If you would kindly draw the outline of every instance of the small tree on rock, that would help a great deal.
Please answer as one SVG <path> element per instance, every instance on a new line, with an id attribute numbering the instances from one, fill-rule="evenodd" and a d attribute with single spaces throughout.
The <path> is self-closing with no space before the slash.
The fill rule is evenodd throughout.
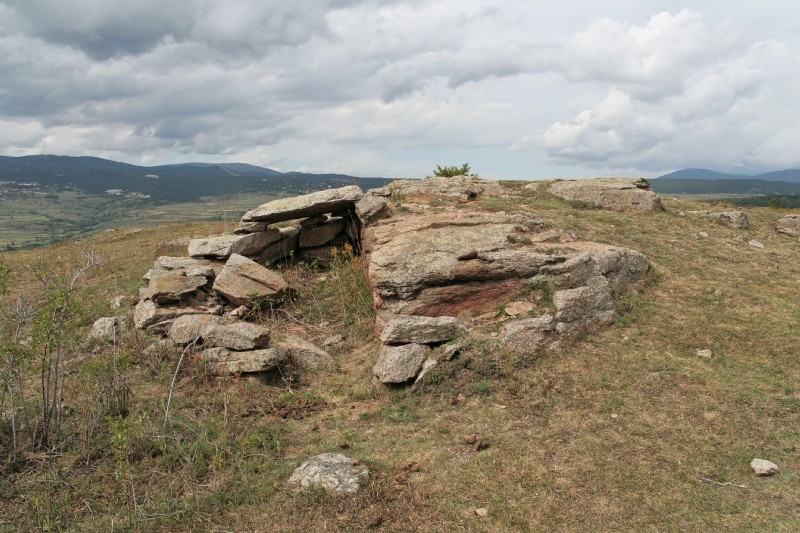
<path id="1" fill-rule="evenodd" d="M 472 174 L 469 163 L 465 163 L 461 166 L 445 166 L 443 167 L 437 164 L 434 170 L 434 177 L 440 177 L 469 176 L 475 177 L 479 176 L 475 173 Z M 431 176 L 427 176 L 429 179 Z"/>

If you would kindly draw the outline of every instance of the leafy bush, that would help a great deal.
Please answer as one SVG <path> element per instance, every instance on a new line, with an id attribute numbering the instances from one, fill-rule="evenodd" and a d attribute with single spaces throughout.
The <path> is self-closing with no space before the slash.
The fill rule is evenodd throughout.
<path id="1" fill-rule="evenodd" d="M 471 171 L 469 163 L 464 163 L 461 167 L 455 166 L 445 166 L 443 167 L 437 164 L 434 170 L 434 177 L 445 177 L 462 176 L 460 175 L 477 177 L 477 173 L 471 173 Z"/>

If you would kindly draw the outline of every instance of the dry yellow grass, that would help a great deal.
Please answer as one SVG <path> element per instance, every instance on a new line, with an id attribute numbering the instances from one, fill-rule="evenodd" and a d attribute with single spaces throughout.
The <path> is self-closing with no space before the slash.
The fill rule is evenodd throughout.
<path id="1" fill-rule="evenodd" d="M 369 380 L 377 348 L 360 322 L 347 325 L 348 348 L 337 354 L 338 370 L 317 374 L 287 370 L 267 380 L 207 378 L 191 363 L 181 374 L 173 405 L 173 430 L 162 431 L 163 405 L 177 356 L 169 352 L 144 355 L 142 338 L 131 339 L 126 377 L 135 394 L 129 417 L 102 421 L 88 446 L 75 438 L 59 457 L 7 468 L 0 483 L 0 527 L 10 530 L 221 531 L 538 531 L 754 531 L 795 531 L 799 529 L 800 351 L 800 241 L 774 233 L 775 209 L 750 209 L 751 229 L 734 231 L 678 212 L 699 208 L 693 202 L 665 200 L 665 213 L 633 214 L 577 209 L 537 191 L 525 191 L 520 198 L 481 201 L 486 209 L 532 210 L 552 225 L 587 239 L 630 247 L 647 254 L 654 272 L 646 287 L 620 304 L 621 319 L 565 351 L 513 359 L 486 340 L 473 340 L 464 356 L 441 367 L 419 391 L 376 388 Z M 175 240 L 216 230 L 208 225 L 112 232 L 97 237 L 93 244 L 108 261 L 89 289 L 100 307 L 114 294 L 131 293 L 156 255 L 182 252 Z M 310 455 L 343 449 L 371 468 L 370 483 L 354 498 L 288 491 L 284 483 L 295 466 Z M 331 332 L 319 322 L 336 322 L 337 298 L 313 272 L 297 271 L 318 300 L 318 309 L 297 307 L 287 316 L 263 317 L 280 329 L 302 328 L 316 340 Z M 91 397 L 92 375 L 75 366 L 66 396 L 77 427 Z M 3 258 L 15 266 L 40 253 L 68 259 L 87 245 L 81 242 Z M 756 456 L 779 464 L 782 473 L 770 478 L 755 478 L 748 464 Z M 473 435 L 490 446 L 478 452 L 465 438 Z M 712 359 L 696 357 L 696 349 L 712 349 Z M 764 243 L 764 250 L 747 245 L 750 238 Z M 702 482 L 703 478 L 747 487 Z M 477 516 L 476 508 L 488 509 L 488 517 Z"/>

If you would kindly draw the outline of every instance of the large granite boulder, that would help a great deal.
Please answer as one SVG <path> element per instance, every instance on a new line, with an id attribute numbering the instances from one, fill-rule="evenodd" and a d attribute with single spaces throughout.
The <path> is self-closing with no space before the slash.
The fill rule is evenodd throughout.
<path id="1" fill-rule="evenodd" d="M 506 323 L 498 338 L 513 348 L 528 351 L 548 349 L 575 341 L 594 328 L 612 323 L 616 318 L 613 297 L 629 291 L 644 278 L 649 268 L 646 258 L 635 250 L 589 242 L 574 241 L 574 237 L 545 229 L 542 221 L 531 215 L 481 212 L 452 208 L 434 213 L 411 206 L 405 211 L 363 228 L 362 243 L 377 312 L 376 334 L 384 344 L 372 372 L 383 383 L 405 383 L 417 376 L 431 359 L 429 346 L 450 340 L 465 330 L 460 324 L 474 325 L 483 315 L 495 313 L 498 307 L 523 297 L 527 313 L 548 311 L 537 318 L 524 318 Z"/>
<path id="2" fill-rule="evenodd" d="M 213 290 L 231 303 L 238 305 L 247 305 L 254 302 L 269 300 L 273 302 L 280 302 L 289 292 L 288 285 L 282 276 L 276 272 L 270 270 L 247 258 L 237 254 L 232 254 L 222 271 L 216 279 L 213 286 Z"/>
<path id="3" fill-rule="evenodd" d="M 548 189 L 550 193 L 567 200 L 583 202 L 614 210 L 654 211 L 663 210 L 660 197 L 651 189 L 647 180 L 640 178 L 614 177 L 616 178 L 601 178 L 582 180 L 562 180 L 554 181 Z"/>
<path id="4" fill-rule="evenodd" d="M 242 222 L 264 221 L 269 223 L 302 218 L 354 208 L 355 203 L 363 197 L 363 193 L 358 186 L 347 186 L 342 188 L 325 190 L 296 197 L 274 200 L 246 213 L 242 218 Z"/>

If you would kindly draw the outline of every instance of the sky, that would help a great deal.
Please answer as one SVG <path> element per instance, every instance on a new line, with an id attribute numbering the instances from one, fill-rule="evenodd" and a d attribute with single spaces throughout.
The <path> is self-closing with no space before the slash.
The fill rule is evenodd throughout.
<path id="1" fill-rule="evenodd" d="M 483 177 L 498 179 L 578 178 L 615 175 L 655 176 L 677 169 L 698 167 L 747 173 L 800 166 L 800 2 L 769 0 L 686 1 L 634 0 L 487 1 L 469 0 L 0 0 L 0 155 L 91 155 L 142 165 L 200 162 L 244 162 L 284 171 L 337 172 L 360 176 L 423 178 L 436 164 L 457 165 L 467 162 Z"/>

